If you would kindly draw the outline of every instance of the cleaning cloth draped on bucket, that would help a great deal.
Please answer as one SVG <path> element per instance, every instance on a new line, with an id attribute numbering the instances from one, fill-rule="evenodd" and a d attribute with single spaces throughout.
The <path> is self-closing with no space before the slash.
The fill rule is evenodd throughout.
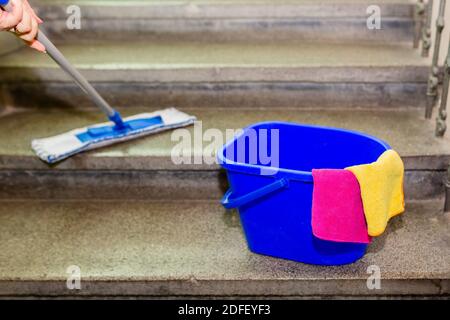
<path id="1" fill-rule="evenodd" d="M 367 233 L 367 227 L 365 219 L 360 189 L 358 181 L 353 173 L 349 171 L 341 169 L 318 169 L 312 171 L 314 186 L 313 193 L 312 216 L 312 228 L 314 236 L 323 240 L 338 242 L 365 243 L 370 243 L 371 240 Z"/>
<path id="2" fill-rule="evenodd" d="M 368 234 L 371 236 L 380 236 L 384 231 L 390 218 L 396 216 L 404 211 L 404 194 L 403 190 L 404 168 L 403 162 L 397 152 L 393 150 L 387 150 L 373 163 L 348 167 L 346 169 L 354 173 L 359 183 L 366 221 L 368 228 Z"/>

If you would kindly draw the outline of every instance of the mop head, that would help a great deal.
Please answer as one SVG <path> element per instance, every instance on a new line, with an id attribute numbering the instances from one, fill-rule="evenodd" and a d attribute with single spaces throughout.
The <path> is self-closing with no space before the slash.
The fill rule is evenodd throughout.
<path id="1" fill-rule="evenodd" d="M 75 129 L 69 132 L 53 137 L 38 139 L 32 141 L 32 148 L 41 160 L 50 163 L 55 163 L 78 153 L 89 150 L 102 147 L 116 143 L 133 139 L 158 132 L 170 129 L 187 126 L 194 122 L 196 118 L 180 111 L 174 108 L 171 108 L 151 113 L 143 113 L 122 119 L 126 125 L 124 128 L 116 128 L 114 122 L 107 122 L 83 128 Z"/>

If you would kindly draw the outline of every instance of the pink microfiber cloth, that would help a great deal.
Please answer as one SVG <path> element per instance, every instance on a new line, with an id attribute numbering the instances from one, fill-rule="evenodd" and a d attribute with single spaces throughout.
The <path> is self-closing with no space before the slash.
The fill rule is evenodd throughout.
<path id="1" fill-rule="evenodd" d="M 338 242 L 365 243 L 370 243 L 371 239 L 368 233 L 367 228 L 359 184 L 357 179 L 353 173 L 347 170 L 335 169 L 319 169 L 312 171 L 314 181 L 312 211 L 312 228 L 314 236 L 323 240 Z"/>

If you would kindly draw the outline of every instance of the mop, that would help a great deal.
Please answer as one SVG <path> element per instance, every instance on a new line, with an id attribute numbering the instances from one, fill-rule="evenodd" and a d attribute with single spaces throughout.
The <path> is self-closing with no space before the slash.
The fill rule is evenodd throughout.
<path id="1" fill-rule="evenodd" d="M 79 86 L 91 99 L 95 105 L 101 109 L 107 116 L 110 121 L 82 128 L 72 130 L 66 133 L 51 137 L 40 139 L 36 139 L 32 141 L 32 148 L 39 158 L 48 163 L 54 163 L 60 161 L 78 153 L 137 138 L 170 129 L 187 126 L 193 123 L 196 119 L 195 117 L 182 112 L 174 108 L 170 108 L 150 113 L 144 113 L 124 118 L 103 99 L 100 95 L 92 86 L 68 61 L 40 29 L 36 39 L 44 45 L 48 54 Z M 8 5 L 3 7 L 8 11 Z"/>

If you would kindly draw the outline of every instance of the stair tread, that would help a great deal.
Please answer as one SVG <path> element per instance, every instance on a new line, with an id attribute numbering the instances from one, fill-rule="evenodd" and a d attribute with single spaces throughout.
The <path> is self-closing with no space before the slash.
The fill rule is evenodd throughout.
<path id="1" fill-rule="evenodd" d="M 74 65 L 83 71 L 87 77 L 93 81 L 113 82 L 118 81 L 189 81 L 319 81 L 323 82 L 344 81 L 371 81 L 375 82 L 392 81 L 426 82 L 428 68 L 427 59 L 421 58 L 419 53 L 411 49 L 409 44 L 351 44 L 308 42 L 255 42 L 251 43 L 176 41 L 153 41 L 146 42 L 137 42 L 97 41 L 95 43 L 61 44 L 60 49 Z M 71 81 L 48 56 L 37 53 L 27 48 L 23 48 L 19 51 L 8 55 L 0 59 L 0 79 L 7 81 L 32 80 Z"/>
<path id="2" fill-rule="evenodd" d="M 319 42 L 289 42 L 217 43 L 207 43 L 191 41 L 166 41 L 162 40 L 149 43 L 135 42 L 118 43 L 114 41 L 105 41 L 99 40 L 94 43 L 72 44 L 61 44 L 60 49 L 74 65 L 81 68 L 124 69 L 159 68 L 172 68 L 222 66 L 237 67 L 308 67 L 333 66 L 337 67 L 350 66 L 392 66 L 427 65 L 426 61 L 407 44 L 377 44 L 376 46 L 368 44 L 346 44 Z M 36 67 L 57 68 L 58 66 L 45 55 L 39 54 L 24 47 L 19 53 L 10 54 L 0 60 L 0 67 Z"/>
<path id="3" fill-rule="evenodd" d="M 324 267 L 307 265 L 249 253 L 236 212 L 228 213 L 216 202 L 197 202 L 42 201 L 18 201 L 2 201 L 0 208 L 0 293 L 5 294 L 5 290 L 13 290 L 14 284 L 35 281 L 24 290 L 39 288 L 39 294 L 57 291 L 65 293 L 66 268 L 72 264 L 81 267 L 82 282 L 106 281 L 106 287 L 91 285 L 83 287 L 84 295 L 101 290 L 110 290 L 107 294 L 139 293 L 142 289 L 147 294 L 251 294 L 278 295 L 343 294 L 390 294 L 414 294 L 414 290 L 432 290 L 421 294 L 443 294 L 438 282 L 429 279 L 450 280 L 449 216 L 441 213 L 442 201 L 408 202 L 406 213 L 393 219 L 384 235 L 374 239 L 365 256 L 359 261 L 351 265 L 336 267 Z M 370 264 L 380 266 L 382 289 L 376 293 L 366 288 L 367 268 Z M 415 284 L 390 286 L 389 282 L 428 279 L 425 286 L 414 287 Z M 145 288 L 133 285 L 134 281 L 145 282 Z M 310 285 L 301 284 L 312 280 Z"/>
<path id="4" fill-rule="evenodd" d="M 209 128 L 217 128 L 223 132 L 227 129 L 238 129 L 254 123 L 265 121 L 286 121 L 344 128 L 365 132 L 383 139 L 403 156 L 406 169 L 445 170 L 448 163 L 450 152 L 450 137 L 438 138 L 434 137 L 435 120 L 425 120 L 421 109 L 408 108 L 391 110 L 381 109 L 282 109 L 278 108 L 264 109 L 205 109 L 201 108 L 193 109 L 181 108 L 181 110 L 195 116 L 202 121 L 203 131 Z M 77 128 L 104 122 L 104 116 L 95 110 L 52 108 L 45 109 L 43 105 L 41 109 L 24 109 L 7 112 L 0 117 L 0 168 L 21 168 L 36 169 L 48 167 L 35 156 L 30 147 L 31 140 L 56 135 Z M 172 130 L 78 155 L 57 165 L 53 169 L 174 169 L 214 169 L 219 167 L 215 164 L 195 164 L 175 165 L 171 159 L 171 150 L 180 140 L 171 141 Z M 153 111 L 147 108 L 130 107 L 119 110 L 124 116 Z M 192 143 L 193 154 L 202 154 L 202 147 L 196 146 Z M 194 127 L 187 128 L 193 137 Z M 207 146 L 209 142 L 203 142 L 203 147 Z"/>

